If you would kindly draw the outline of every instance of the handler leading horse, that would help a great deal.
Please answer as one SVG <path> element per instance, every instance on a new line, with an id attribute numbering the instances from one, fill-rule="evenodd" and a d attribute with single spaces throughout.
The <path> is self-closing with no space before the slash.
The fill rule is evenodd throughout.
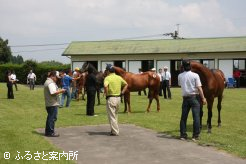
<path id="1" fill-rule="evenodd" d="M 191 61 L 191 71 L 196 72 L 199 76 L 201 80 L 202 84 L 203 91 L 205 96 L 207 100 L 207 104 L 208 114 L 207 123 L 208 133 L 211 133 L 211 129 L 212 127 L 211 123 L 212 113 L 212 109 L 215 96 L 216 97 L 218 97 L 218 102 L 217 106 L 218 112 L 218 127 L 222 126 L 221 125 L 221 118 L 220 114 L 221 110 L 221 104 L 223 96 L 223 93 L 225 85 L 225 77 L 222 71 L 217 69 L 215 69 L 211 70 L 206 67 L 200 63 L 193 61 Z M 201 108 L 201 115 L 200 113 L 201 121 L 201 127 L 202 125 L 202 120 L 203 112 Z"/>
<path id="2" fill-rule="evenodd" d="M 147 112 L 151 111 L 150 110 L 150 107 L 153 99 L 155 99 L 157 103 L 157 109 L 158 113 L 160 109 L 159 97 L 159 93 L 160 81 L 159 77 L 156 73 L 148 71 L 141 74 L 135 74 L 128 72 L 124 71 L 122 68 L 114 66 L 115 72 L 115 73 L 123 78 L 128 84 L 128 88 L 124 95 L 125 107 L 124 113 L 125 112 L 127 111 L 127 103 L 128 105 L 128 112 L 131 112 L 130 99 L 130 92 L 139 91 L 140 91 L 146 88 L 149 88 L 149 93 L 148 97 L 149 99 L 149 103 L 147 108 Z"/>

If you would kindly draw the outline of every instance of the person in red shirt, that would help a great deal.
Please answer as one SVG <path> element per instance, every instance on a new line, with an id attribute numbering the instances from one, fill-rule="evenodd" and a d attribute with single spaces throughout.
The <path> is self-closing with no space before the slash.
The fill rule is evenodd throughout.
<path id="1" fill-rule="evenodd" d="M 239 88 L 240 86 L 240 82 L 241 72 L 237 69 L 235 69 L 234 73 L 233 71 L 233 76 L 236 81 L 236 87 Z"/>

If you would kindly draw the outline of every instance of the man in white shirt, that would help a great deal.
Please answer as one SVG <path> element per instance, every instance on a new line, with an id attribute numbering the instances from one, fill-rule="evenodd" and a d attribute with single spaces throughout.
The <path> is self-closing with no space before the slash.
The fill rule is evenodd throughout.
<path id="1" fill-rule="evenodd" d="M 159 76 L 160 80 L 160 85 L 159 92 L 159 96 L 162 96 L 162 68 L 159 68 L 157 75 Z"/>
<path id="2" fill-rule="evenodd" d="M 12 72 L 11 76 L 10 74 L 11 80 L 14 80 L 13 84 L 15 85 L 16 91 L 18 91 L 17 83 L 18 79 L 16 77 L 15 71 L 12 71 Z"/>
<path id="3" fill-rule="evenodd" d="M 199 139 L 200 129 L 200 104 L 201 100 L 204 105 L 207 103 L 203 93 L 201 82 L 198 74 L 191 71 L 190 61 L 188 60 L 183 60 L 182 63 L 183 69 L 184 67 L 184 72 L 178 75 L 178 83 L 180 87 L 181 85 L 183 100 L 182 107 L 182 111 L 180 123 L 180 139 L 182 140 L 186 140 L 187 138 L 186 128 L 186 124 L 190 108 L 192 109 L 193 123 L 193 131 L 192 140 L 195 141 Z"/>
<path id="4" fill-rule="evenodd" d="M 164 72 L 162 74 L 162 87 L 164 95 L 164 99 L 167 99 L 167 96 L 166 91 L 168 91 L 168 98 L 171 99 L 171 93 L 170 89 L 171 83 L 171 75 L 169 71 L 168 70 L 167 72 L 168 68 L 166 65 L 164 68 Z"/>
<path id="5" fill-rule="evenodd" d="M 29 83 L 30 89 L 30 90 L 34 90 L 35 83 L 36 79 L 36 77 L 35 72 L 34 74 L 32 70 L 31 69 L 27 77 L 27 83 Z"/>
<path id="6" fill-rule="evenodd" d="M 48 115 L 47 117 L 46 124 L 45 132 L 45 136 L 50 137 L 58 137 L 59 135 L 59 134 L 55 132 L 54 127 L 55 129 L 55 122 L 57 119 L 58 106 L 60 105 L 59 102 L 60 102 L 58 94 L 63 93 L 67 90 L 64 89 L 58 90 L 58 87 L 56 83 L 57 82 L 57 78 L 60 78 L 59 73 L 58 71 L 53 71 L 51 72 L 50 72 L 47 79 L 44 84 L 44 93 L 46 110 Z"/>

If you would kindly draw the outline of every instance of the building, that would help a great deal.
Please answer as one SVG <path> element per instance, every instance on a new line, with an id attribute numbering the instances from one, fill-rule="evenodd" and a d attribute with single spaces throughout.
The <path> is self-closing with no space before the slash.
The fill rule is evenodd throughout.
<path id="1" fill-rule="evenodd" d="M 246 37 L 225 37 L 223 38 L 204 38 L 182 39 L 173 39 L 151 40 L 127 40 L 105 41 L 79 41 L 70 43 L 62 55 L 63 56 L 71 56 L 71 61 L 72 69 L 76 67 L 81 67 L 84 62 L 91 62 L 98 70 L 103 71 L 108 63 L 125 68 L 128 72 L 138 73 L 140 67 L 144 72 L 154 67 L 157 69 L 167 66 L 172 75 L 172 85 L 177 85 L 177 76 L 180 72 L 180 68 L 181 60 L 189 58 L 200 62 L 211 69 L 217 68 L 222 70 L 227 78 L 232 77 L 234 68 L 238 68 L 242 72 L 241 85 L 246 87 Z"/>

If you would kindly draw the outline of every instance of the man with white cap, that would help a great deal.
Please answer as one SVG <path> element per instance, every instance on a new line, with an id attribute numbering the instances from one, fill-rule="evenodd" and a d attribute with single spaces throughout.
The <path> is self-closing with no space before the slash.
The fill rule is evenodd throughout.
<path id="1" fill-rule="evenodd" d="M 162 74 L 162 80 L 163 78 L 162 83 L 162 87 L 164 95 L 164 99 L 167 99 L 167 96 L 166 91 L 168 91 L 168 98 L 171 99 L 171 93 L 170 89 L 171 83 L 171 75 L 169 71 L 168 70 L 167 72 L 168 68 L 166 65 L 164 68 L 164 72 Z"/>
<path id="2" fill-rule="evenodd" d="M 48 77 L 44 84 L 44 93 L 46 110 L 48 115 L 47 117 L 46 124 L 45 132 L 45 136 L 50 137 L 57 137 L 60 135 L 56 133 L 55 133 L 54 129 L 55 125 L 55 121 L 57 120 L 57 115 L 59 103 L 59 97 L 58 95 L 65 92 L 65 89 L 58 90 L 58 87 L 56 83 L 57 82 L 57 78 L 60 78 L 59 73 L 58 71 L 51 71 L 48 75 Z"/>

